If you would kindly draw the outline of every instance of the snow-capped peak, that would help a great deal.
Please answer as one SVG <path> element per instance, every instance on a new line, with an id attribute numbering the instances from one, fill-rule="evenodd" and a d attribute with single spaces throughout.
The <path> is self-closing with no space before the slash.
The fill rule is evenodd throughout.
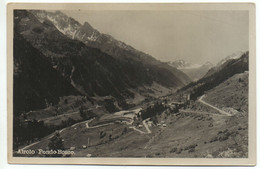
<path id="1" fill-rule="evenodd" d="M 56 28 L 62 33 L 67 36 L 74 39 L 76 31 L 79 29 L 80 25 L 78 22 L 73 19 L 69 17 L 68 17 L 61 12 L 59 11 L 49 11 L 35 10 L 29 11 L 34 14 L 34 15 L 38 20 L 42 22 L 47 19 L 47 20 L 51 21 Z"/>
<path id="2" fill-rule="evenodd" d="M 208 61 L 206 62 L 201 66 L 206 66 L 210 67 L 210 68 L 214 66 L 211 62 Z"/>
<path id="3" fill-rule="evenodd" d="M 193 69 L 202 67 L 202 66 L 211 68 L 213 65 L 213 64 L 209 62 L 205 62 L 204 64 L 193 64 L 189 63 L 186 61 L 182 59 L 178 60 L 177 60 L 170 62 L 168 62 L 169 65 L 174 67 L 178 69 Z"/>
<path id="4" fill-rule="evenodd" d="M 219 66 L 223 64 L 227 61 L 231 59 L 239 59 L 237 58 L 241 57 L 242 54 L 246 52 L 239 51 L 237 52 L 236 52 L 228 56 L 220 61 L 216 66 Z"/>
<path id="5" fill-rule="evenodd" d="M 169 65 L 173 66 L 174 67 L 179 69 L 182 68 L 191 66 L 190 63 L 189 63 L 182 59 L 178 60 L 177 60 L 170 62 L 169 61 Z"/>

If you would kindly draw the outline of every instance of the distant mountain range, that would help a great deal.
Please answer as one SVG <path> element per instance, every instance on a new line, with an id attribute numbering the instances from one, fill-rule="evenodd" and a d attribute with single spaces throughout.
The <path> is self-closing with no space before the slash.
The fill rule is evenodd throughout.
<path id="1" fill-rule="evenodd" d="M 168 62 L 169 65 L 178 69 L 182 71 L 186 74 L 194 81 L 198 80 L 199 79 L 205 75 L 209 69 L 213 67 L 213 64 L 209 62 L 207 62 L 201 65 L 197 64 L 191 64 L 187 62 L 186 61 L 181 59 L 182 60 L 171 61 L 173 62 Z"/>
<path id="2" fill-rule="evenodd" d="M 168 62 L 167 61 L 168 65 L 169 65 L 176 68 L 180 70 L 189 76 L 192 80 L 192 81 L 196 81 L 200 79 L 204 76 L 208 76 L 212 74 L 212 72 L 215 72 L 220 69 L 228 62 L 232 60 L 237 59 L 242 56 L 245 52 L 241 51 L 238 51 L 226 57 L 220 61 L 215 65 L 209 62 L 205 62 L 204 64 L 192 64 L 182 59 Z"/>
<path id="3" fill-rule="evenodd" d="M 15 72 L 14 85 L 14 110 L 19 113 L 30 110 L 44 108 L 44 102 L 50 102 L 54 104 L 58 102 L 60 96 L 72 95 L 103 96 L 112 96 L 117 99 L 119 106 L 126 107 L 125 98 L 133 97 L 133 93 L 128 89 L 136 89 L 141 86 L 151 86 L 154 82 L 165 87 L 176 89 L 183 86 L 191 81 L 189 77 L 181 71 L 157 60 L 151 56 L 142 52 L 138 51 L 122 42 L 116 40 L 111 36 L 100 33 L 87 23 L 83 25 L 60 12 L 15 10 L 14 15 L 14 68 Z M 19 84 L 26 84 L 26 87 Z"/>
<path id="4" fill-rule="evenodd" d="M 183 92 L 191 93 L 191 99 L 196 100 L 199 96 L 203 95 L 206 91 L 210 90 L 222 83 L 233 76 L 240 73 L 243 73 L 249 70 L 249 53 L 248 51 L 243 53 L 238 58 L 234 59 L 227 59 L 222 65 L 218 65 L 210 69 L 207 73 L 207 74 L 197 81 L 196 82 L 192 82 L 181 89 L 182 93 Z"/>
<path id="5" fill-rule="evenodd" d="M 233 53 L 230 55 L 226 57 L 219 62 L 217 63 L 216 67 L 223 65 L 226 61 L 233 59 L 238 59 L 238 58 L 242 56 L 240 55 L 244 55 L 242 54 L 246 52 L 240 51 L 237 52 Z"/>
<path id="6" fill-rule="evenodd" d="M 245 53 L 247 52 L 245 52 L 240 51 L 235 53 L 234 53 L 228 56 L 223 59 L 213 67 L 209 70 L 205 76 L 206 77 L 207 77 L 222 69 L 230 62 L 234 62 L 233 61 L 238 59 L 239 58 Z"/>

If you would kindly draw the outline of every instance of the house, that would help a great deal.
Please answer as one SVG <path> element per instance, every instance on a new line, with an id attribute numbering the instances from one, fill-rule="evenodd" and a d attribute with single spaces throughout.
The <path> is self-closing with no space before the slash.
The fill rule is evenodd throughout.
<path id="1" fill-rule="evenodd" d="M 70 147 L 70 150 L 75 150 L 75 147 Z"/>
<path id="2" fill-rule="evenodd" d="M 144 126 L 140 124 L 140 125 L 137 126 L 140 128 L 142 128 Z"/>
<path id="3" fill-rule="evenodd" d="M 151 127 L 153 123 L 152 121 L 149 121 L 147 122 L 149 127 Z"/>

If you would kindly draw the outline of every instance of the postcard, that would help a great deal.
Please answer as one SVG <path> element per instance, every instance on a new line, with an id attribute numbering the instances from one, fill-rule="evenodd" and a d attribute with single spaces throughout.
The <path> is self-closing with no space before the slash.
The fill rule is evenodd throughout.
<path id="1" fill-rule="evenodd" d="M 255 6 L 251 3 L 86 3 L 82 4 L 66 3 L 11 3 L 7 5 L 8 57 L 8 162 L 18 164 L 83 164 L 106 165 L 256 165 L 256 91 Z"/>

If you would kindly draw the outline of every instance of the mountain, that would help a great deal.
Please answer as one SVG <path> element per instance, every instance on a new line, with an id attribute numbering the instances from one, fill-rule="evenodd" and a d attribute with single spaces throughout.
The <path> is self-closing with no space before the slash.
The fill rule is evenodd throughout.
<path id="1" fill-rule="evenodd" d="M 217 63 L 216 67 L 218 67 L 222 65 L 229 60 L 233 59 L 237 59 L 244 53 L 246 52 L 239 51 L 237 52 L 236 52 L 228 56 L 223 59 L 218 63 Z"/>
<path id="2" fill-rule="evenodd" d="M 155 83 L 165 87 L 178 88 L 189 82 L 189 78 L 183 73 L 174 68 L 165 66 L 165 64 L 153 59 L 154 63 L 153 65 L 150 60 L 146 62 L 145 59 L 138 55 L 125 55 L 125 57 L 112 56 L 98 48 L 91 47 L 76 39 L 70 38 L 62 33 L 54 24 L 51 20 L 47 18 L 40 20 L 32 13 L 24 10 L 16 10 L 14 13 L 14 28 L 15 36 L 21 36 L 26 42 L 30 44 L 35 52 L 35 57 L 41 56 L 44 59 L 47 66 L 59 74 L 60 78 L 56 78 L 53 82 L 60 81 L 56 83 L 67 84 L 73 87 L 77 94 L 86 95 L 91 97 L 98 96 L 112 96 L 117 99 L 119 107 L 123 107 L 126 106 L 125 99 L 133 97 L 133 94 L 130 89 L 136 89 L 142 86 L 150 86 Z M 40 84 L 39 88 L 35 89 L 35 93 L 38 93 L 38 97 L 41 97 L 48 102 L 56 103 L 52 99 L 39 93 L 38 90 L 42 90 L 49 94 L 49 90 L 56 90 L 49 86 L 41 86 Z M 30 82 L 30 78 L 35 78 L 32 80 L 37 80 L 37 76 L 41 76 L 40 72 L 45 72 L 45 65 L 43 69 L 40 65 L 37 69 L 38 71 L 38 75 L 25 79 Z M 42 108 L 42 106 L 22 103 L 29 106 L 26 110 L 31 109 Z M 76 21 L 70 19 L 65 22 L 64 20 L 64 26 L 68 22 L 73 23 L 75 27 L 79 26 Z M 47 76 L 43 76 L 41 81 L 46 81 L 46 83 L 52 83 L 50 78 Z M 61 94 L 52 94 L 56 101 Z M 30 58 L 26 58 L 31 61 L 30 65 L 34 64 L 35 60 Z M 22 77 L 26 76 L 30 76 L 30 71 L 26 74 L 21 74 Z M 84 27 L 90 27 L 90 25 L 83 24 Z M 22 98 L 18 98 L 19 102 L 23 102 Z M 19 51 L 14 54 L 19 56 Z M 119 48 L 116 44 L 113 48 Z M 19 63 L 23 65 L 23 59 Z M 63 22 L 63 17 L 57 17 L 60 18 Z M 69 27 L 73 30 L 73 25 Z M 18 64 L 15 59 L 15 65 Z M 74 92 L 66 94 L 75 94 Z M 23 57 L 27 57 L 25 53 Z M 62 13 L 57 12 L 58 15 Z M 29 50 L 23 52 L 29 52 L 30 48 Z M 134 51 L 138 53 L 135 49 Z"/>
<path id="3" fill-rule="evenodd" d="M 246 70 L 244 73 L 240 73 L 236 74 L 214 88 L 208 91 L 204 100 L 207 100 L 207 102 L 217 107 L 222 109 L 226 109 L 226 111 L 231 111 L 235 112 L 237 111 L 242 112 L 240 111 L 248 112 L 248 84 L 249 74 Z"/>
<path id="4" fill-rule="evenodd" d="M 109 35 L 100 33 L 99 31 L 95 29 L 87 22 L 82 25 L 78 22 L 72 18 L 67 16 L 59 11 L 54 12 L 38 10 L 31 10 L 30 12 L 41 22 L 47 19 L 52 22 L 55 27 L 61 32 L 69 38 L 78 40 L 82 42 L 86 45 L 90 47 L 97 48 L 113 57 L 122 61 L 126 62 L 130 59 L 135 62 L 140 62 L 146 65 L 156 66 L 156 67 L 169 70 L 175 77 L 176 81 L 180 86 L 186 84 L 190 82 L 190 78 L 185 74 L 177 69 L 170 66 L 166 63 L 162 63 L 151 56 L 135 49 L 132 47 L 122 42 L 115 39 Z"/>
<path id="5" fill-rule="evenodd" d="M 191 65 L 191 64 L 182 59 L 178 60 L 177 60 L 170 62 L 168 62 L 169 65 L 178 69 L 185 68 L 186 67 L 190 67 Z"/>
<path id="6" fill-rule="evenodd" d="M 227 60 L 226 62 L 219 66 L 217 66 L 209 70 L 207 74 L 202 78 L 199 80 L 195 82 L 193 82 L 182 88 L 180 91 L 191 93 L 190 97 L 194 100 L 198 98 L 197 97 L 202 95 L 207 91 L 217 86 L 236 74 L 243 73 L 249 69 L 249 53 L 248 51 L 244 53 L 239 57 L 240 58 Z"/>
<path id="7" fill-rule="evenodd" d="M 239 51 L 239 52 L 234 53 L 228 56 L 223 59 L 213 67 L 210 69 L 209 70 L 205 75 L 205 77 L 208 77 L 215 73 L 219 71 L 231 63 L 240 58 L 243 54 L 247 53 L 248 52 L 243 52 Z"/>
<path id="8" fill-rule="evenodd" d="M 192 80 L 193 81 L 195 81 L 201 78 L 207 73 L 209 69 L 213 67 L 213 64 L 209 62 L 207 62 L 201 65 L 197 64 L 191 64 L 183 60 L 175 60 L 177 61 L 169 62 L 168 63 L 169 65 L 176 68 L 180 70 L 189 76 Z"/>
<path id="9" fill-rule="evenodd" d="M 37 109 L 46 108 L 46 101 L 53 103 L 57 103 L 59 101 L 59 97 L 69 95 L 78 95 L 79 93 L 58 71 L 51 66 L 46 58 L 41 52 L 36 49 L 20 35 L 15 33 L 14 36 L 14 96 L 13 100 L 14 108 L 14 114 L 20 114 L 17 112 L 24 112 Z"/>

